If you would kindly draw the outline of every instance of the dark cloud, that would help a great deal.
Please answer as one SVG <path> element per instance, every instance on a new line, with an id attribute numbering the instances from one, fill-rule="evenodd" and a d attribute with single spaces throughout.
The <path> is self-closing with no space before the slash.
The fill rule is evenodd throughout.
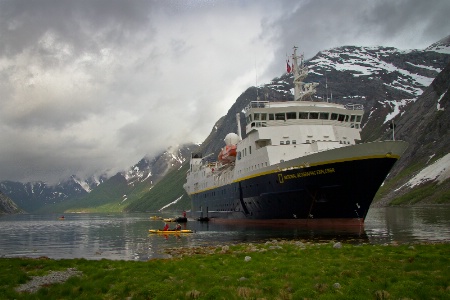
<path id="1" fill-rule="evenodd" d="M 423 48 L 449 34 L 450 1 L 378 0 L 305 1 L 175 0 L 164 1 L 82 0 L 2 0 L 0 4 L 0 161 L 0 180 L 43 180 L 54 182 L 71 175 L 87 176 L 107 169 L 111 172 L 129 167 L 147 154 L 151 155 L 178 143 L 203 141 L 217 120 L 226 113 L 237 97 L 249 86 L 266 82 L 284 73 L 284 59 L 296 44 L 308 59 L 321 50 L 344 45 L 382 45 L 403 48 Z"/>
<path id="2" fill-rule="evenodd" d="M 347 45 L 375 46 L 380 45 L 396 47 L 402 49 L 422 49 L 450 34 L 450 24 L 447 19 L 450 12 L 450 2 L 445 0 L 433 0 L 429 1 L 411 0 L 392 1 L 388 0 L 371 1 L 367 0 L 358 1 L 350 0 L 333 1 L 321 0 L 313 1 L 299 1 L 293 9 L 272 22 L 266 22 L 265 31 L 274 30 L 272 41 L 276 48 L 277 61 L 273 61 L 267 72 L 273 73 L 277 66 L 281 65 L 286 55 L 291 53 L 294 45 L 298 46 L 307 59 L 312 57 L 320 51 L 340 46 Z M 283 5 L 292 5 L 292 1 L 284 1 Z"/>

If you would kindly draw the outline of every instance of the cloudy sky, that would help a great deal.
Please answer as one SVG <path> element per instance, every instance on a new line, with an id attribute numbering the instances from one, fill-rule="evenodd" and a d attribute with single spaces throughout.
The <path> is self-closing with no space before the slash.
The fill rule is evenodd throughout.
<path id="1" fill-rule="evenodd" d="M 422 49 L 450 34 L 450 1 L 446 0 L 377 0 L 251 1 L 129 0 L 0 0 L 0 180 L 56 182 L 73 174 L 81 178 L 108 170 L 112 173 L 128 168 L 146 155 L 152 155 L 170 146 L 186 142 L 203 142 L 220 116 L 225 115 L 238 96 L 250 86 L 265 83 L 285 72 L 285 58 L 296 44 L 308 59 L 321 50 L 344 45 L 377 46 L 392 46 L 402 49 Z"/>

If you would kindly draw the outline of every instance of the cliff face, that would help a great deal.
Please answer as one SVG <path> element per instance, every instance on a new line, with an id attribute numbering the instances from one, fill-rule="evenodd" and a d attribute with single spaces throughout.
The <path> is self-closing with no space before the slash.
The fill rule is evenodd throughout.
<path id="1" fill-rule="evenodd" d="M 23 213 L 23 212 L 10 198 L 5 195 L 0 191 L 0 214 L 10 214 Z"/>
<path id="2" fill-rule="evenodd" d="M 450 62 L 445 69 L 440 73 L 432 83 L 416 101 L 407 106 L 405 112 L 395 118 L 395 139 L 408 141 L 409 147 L 394 167 L 386 182 L 388 187 L 380 195 L 380 204 L 401 204 L 450 203 L 450 180 L 448 171 L 450 166 L 450 132 L 449 128 L 450 120 L 450 95 L 449 91 L 450 85 Z M 387 139 L 391 138 L 392 130 L 388 130 L 382 138 Z"/>

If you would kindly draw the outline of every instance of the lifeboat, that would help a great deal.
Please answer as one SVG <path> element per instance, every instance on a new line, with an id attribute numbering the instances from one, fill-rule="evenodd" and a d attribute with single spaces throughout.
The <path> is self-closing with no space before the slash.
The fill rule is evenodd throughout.
<path id="1" fill-rule="evenodd" d="M 218 156 L 218 159 L 221 163 L 226 164 L 233 162 L 236 160 L 237 150 L 236 152 L 237 147 L 236 144 L 240 141 L 240 137 L 236 134 L 234 133 L 230 133 L 225 137 L 224 141 L 226 145 L 220 152 Z"/>
<path id="2" fill-rule="evenodd" d="M 235 161 L 237 152 L 236 151 L 237 146 L 235 145 L 227 145 L 221 150 L 218 156 L 218 160 L 223 163 L 230 163 Z"/>

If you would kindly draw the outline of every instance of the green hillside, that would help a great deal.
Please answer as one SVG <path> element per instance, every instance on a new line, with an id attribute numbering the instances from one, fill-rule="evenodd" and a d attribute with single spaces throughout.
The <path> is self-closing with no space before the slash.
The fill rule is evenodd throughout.
<path id="1" fill-rule="evenodd" d="M 74 198 L 68 201 L 46 206 L 41 209 L 48 213 L 51 212 L 121 212 L 124 206 L 122 203 L 123 195 L 127 193 L 129 188 L 128 188 L 126 180 L 118 174 L 109 179 L 108 181 L 100 185 L 89 193 L 87 196 L 80 198 Z M 43 212 L 42 210 L 37 212 Z"/>
<path id="2" fill-rule="evenodd" d="M 137 212 L 156 211 L 179 198 L 182 197 L 178 202 L 168 207 L 166 210 L 179 211 L 190 209 L 190 201 L 186 193 L 183 188 L 186 178 L 186 173 L 189 167 L 189 162 L 185 162 L 181 168 L 173 169 L 149 191 L 137 200 L 130 203 L 124 210 L 127 212 Z"/>
<path id="3" fill-rule="evenodd" d="M 62 212 L 122 212 L 128 203 L 130 203 L 142 197 L 151 187 L 151 183 L 146 181 L 136 183 L 132 186 L 129 185 L 123 176 L 117 174 L 96 188 L 87 195 L 81 198 L 74 198 L 69 201 L 48 205 L 40 209 L 39 213 Z"/>

